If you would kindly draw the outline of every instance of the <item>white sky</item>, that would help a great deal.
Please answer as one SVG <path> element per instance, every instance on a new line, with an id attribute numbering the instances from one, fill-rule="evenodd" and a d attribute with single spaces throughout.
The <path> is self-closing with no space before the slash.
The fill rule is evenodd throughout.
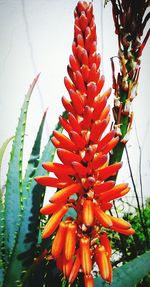
<path id="1" fill-rule="evenodd" d="M 28 121 L 26 135 L 24 165 L 25 166 L 42 116 L 45 109 L 49 108 L 44 132 L 43 143 L 43 148 L 46 143 L 49 135 L 52 131 L 63 109 L 61 103 L 61 96 L 67 94 L 63 81 L 65 75 L 67 74 L 66 69 L 73 39 L 73 27 L 74 19 L 73 12 L 76 5 L 77 1 L 73 0 L 4 0 L 0 0 L 0 87 L 0 146 L 4 140 L 14 134 L 24 96 L 30 84 L 37 73 L 41 72 L 40 78 L 38 84 L 33 93 L 28 115 Z M 150 46 L 147 45 L 142 56 L 142 66 L 140 76 L 140 82 L 138 92 L 138 96 L 134 101 L 135 122 L 138 133 L 139 140 L 142 147 L 142 169 L 144 196 L 150 195 L 149 189 L 150 175 L 150 154 L 149 150 L 150 136 L 150 115 L 149 74 L 148 70 L 150 63 L 149 59 L 150 51 Z M 106 80 L 105 88 L 111 86 L 111 74 L 110 57 L 117 55 L 117 38 L 114 32 L 114 26 L 112 18 L 110 2 L 104 9 L 102 0 L 93 0 L 94 12 L 96 21 L 98 38 L 98 49 L 103 57 L 103 69 Z M 133 128 L 128 146 L 131 162 L 138 191 L 140 192 L 138 167 L 139 161 L 139 151 L 135 134 L 135 129 Z M 128 165 L 125 162 L 119 178 L 121 181 L 129 181 Z M 4 158 L 2 176 L 4 183 L 9 153 L 9 148 Z"/>

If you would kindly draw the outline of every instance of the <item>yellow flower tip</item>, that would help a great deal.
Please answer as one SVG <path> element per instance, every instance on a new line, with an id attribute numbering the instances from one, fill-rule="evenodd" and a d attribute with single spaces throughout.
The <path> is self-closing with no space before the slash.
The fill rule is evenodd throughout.
<path id="1" fill-rule="evenodd" d="M 70 283 L 68 284 L 72 284 L 76 278 L 78 274 L 81 263 L 79 251 L 79 249 L 76 253 L 75 260 L 73 264 L 73 266 L 71 272 L 69 276 L 68 282 Z"/>
<path id="2" fill-rule="evenodd" d="M 88 274 L 90 275 L 84 275 L 84 286 L 87 287 L 94 287 L 95 285 L 94 284 L 94 280 L 92 274 Z"/>
<path id="3" fill-rule="evenodd" d="M 128 229 L 119 228 L 115 226 L 112 226 L 111 229 L 117 232 L 127 236 L 133 235 L 135 232 L 135 231 L 132 227 Z"/>
<path id="4" fill-rule="evenodd" d="M 51 203 L 47 204 L 43 207 L 40 209 L 40 213 L 44 215 L 48 215 L 51 214 L 56 211 L 56 210 L 61 208 L 61 205 L 59 205 L 54 203 Z"/>
<path id="5" fill-rule="evenodd" d="M 63 206 L 53 214 L 46 224 L 42 234 L 42 238 L 47 238 L 55 231 L 59 224 L 61 220 L 68 210 L 68 207 L 65 205 Z"/>
<path id="6" fill-rule="evenodd" d="M 112 226 L 112 222 L 110 217 L 101 209 L 98 205 L 94 204 L 94 212 L 97 219 L 100 223 L 101 225 L 107 228 Z"/>
<path id="7" fill-rule="evenodd" d="M 110 218 L 112 222 L 114 227 L 122 228 L 123 229 L 127 229 L 131 228 L 131 227 L 130 223 L 129 223 L 123 219 L 121 218 L 116 218 L 112 216 L 107 215 L 110 217 Z"/>
<path id="8" fill-rule="evenodd" d="M 103 245 L 105 249 L 105 251 L 106 251 L 108 256 L 111 257 L 112 253 L 112 250 L 109 239 L 106 233 L 107 232 L 102 232 L 100 235 L 100 239 L 101 245 Z"/>
<path id="9" fill-rule="evenodd" d="M 70 275 L 73 265 L 73 258 L 69 259 L 71 260 L 66 260 L 65 256 L 63 256 L 63 271 L 64 277 L 68 279 Z"/>
<path id="10" fill-rule="evenodd" d="M 76 193 L 78 193 L 82 191 L 82 187 L 80 183 L 75 183 L 70 185 L 66 187 L 65 187 L 54 194 L 55 195 L 51 198 L 51 202 L 58 203 L 62 202 L 66 202 L 68 198 L 72 195 Z"/>

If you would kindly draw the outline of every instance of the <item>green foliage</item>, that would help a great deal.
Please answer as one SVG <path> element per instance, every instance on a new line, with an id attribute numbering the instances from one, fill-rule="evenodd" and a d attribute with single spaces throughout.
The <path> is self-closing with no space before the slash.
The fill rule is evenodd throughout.
<path id="1" fill-rule="evenodd" d="M 0 287 L 1 285 L 3 280 L 4 274 L 4 266 L 2 258 L 3 258 L 3 253 L 4 237 L 4 212 L 3 195 L 3 190 L 1 184 L 1 169 L 3 157 L 6 149 L 10 141 L 11 141 L 13 137 L 10 137 L 4 142 L 0 149 Z"/>
<path id="2" fill-rule="evenodd" d="M 108 284 L 104 282 L 98 277 L 95 280 L 95 287 L 105 287 L 109 286 L 116 287 L 122 287 L 126 286 L 135 287 L 138 283 L 144 276 L 150 272 L 150 251 L 149 251 L 138 257 L 134 259 L 122 266 L 118 268 L 115 268 L 113 274 L 113 282 L 112 284 Z M 146 286 L 147 285 L 143 286 L 146 287 Z"/>
<path id="3" fill-rule="evenodd" d="M 7 177 L 6 188 L 7 192 L 5 194 L 5 231 L 4 229 L 5 237 L 5 249 L 7 250 L 8 258 L 13 249 L 15 242 L 16 233 L 19 227 L 19 219 L 22 209 L 22 167 L 23 147 L 24 139 L 27 114 L 29 103 L 30 98 L 35 85 L 38 79 L 38 76 L 33 82 L 29 89 L 27 94 L 26 94 L 25 98 L 21 112 L 12 148 Z M 15 210 L 14 207 L 13 202 L 15 202 Z"/>
<path id="4" fill-rule="evenodd" d="M 40 224 L 40 216 L 39 210 L 42 206 L 45 189 L 46 188 L 39 185 L 35 182 L 34 177 L 40 174 L 43 175 L 47 173 L 42 167 L 42 162 L 47 161 L 52 161 L 56 150 L 49 140 L 44 150 L 40 160 L 40 152 L 41 140 L 46 113 L 44 115 L 41 122 L 29 160 L 24 178 L 22 180 L 22 162 L 24 141 L 26 121 L 29 103 L 31 95 L 38 78 L 38 76 L 33 82 L 29 89 L 24 101 L 15 135 L 11 153 L 11 155 L 7 177 L 6 189 L 4 199 L 4 207 L 2 210 L 3 204 L 1 199 L 1 215 L 6 217 L 1 219 L 1 231 L 0 243 L 2 254 L 0 264 L 0 286 L 12 287 L 21 286 L 31 286 L 29 282 L 30 282 L 33 275 L 38 269 L 39 264 L 35 264 L 34 259 L 38 254 L 40 249 L 45 248 L 41 245 Z M 42 281 L 45 276 L 45 272 L 47 263 L 43 263 L 43 260 L 41 264 L 41 271 L 43 266 L 43 279 L 42 276 L 42 271 L 40 274 Z M 8 139 L 0 150 L 0 160 L 1 160 L 8 142 Z M 63 130 L 59 124 L 55 128 L 60 131 Z M 36 276 L 37 276 L 37 281 L 39 285 L 39 270 Z M 2 211 L 5 210 L 5 214 Z"/>
<path id="5" fill-rule="evenodd" d="M 147 246 L 149 243 L 147 244 L 145 237 L 141 228 L 141 225 L 138 210 L 137 208 L 134 213 L 124 213 L 123 218 L 129 222 L 136 231 L 134 235 L 132 236 L 121 236 L 121 241 L 118 233 L 112 231 L 111 235 L 110 235 L 112 246 L 114 249 L 120 253 L 121 257 L 118 262 L 126 262 L 142 254 L 147 250 Z M 144 220 L 145 226 L 147 230 L 149 239 L 150 237 L 150 200 L 147 200 L 147 201 L 143 210 L 142 209 L 142 213 Z"/>

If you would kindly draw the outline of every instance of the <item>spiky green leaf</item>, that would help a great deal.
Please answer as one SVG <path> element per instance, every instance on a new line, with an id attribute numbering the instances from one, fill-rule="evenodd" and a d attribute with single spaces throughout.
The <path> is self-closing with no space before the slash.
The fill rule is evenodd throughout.
<path id="1" fill-rule="evenodd" d="M 28 108 L 31 95 L 39 76 L 39 74 L 30 86 L 25 98 L 22 108 L 15 136 L 13 143 L 10 159 L 6 185 L 5 202 L 5 247 L 9 254 L 11 253 L 14 245 L 16 233 L 18 229 L 19 219 L 21 212 L 21 207 L 22 185 L 22 163 L 23 147 L 25 131 L 26 121 Z"/>
<path id="2" fill-rule="evenodd" d="M 6 149 L 9 143 L 13 138 L 14 137 L 10 137 L 4 142 L 0 149 L 0 287 L 3 281 L 4 271 L 4 259 L 3 261 L 4 254 L 3 250 L 4 240 L 4 211 L 3 196 L 3 192 L 1 184 L 1 170 L 3 157 Z"/>
<path id="3" fill-rule="evenodd" d="M 29 194 L 30 185 L 34 177 L 36 170 L 37 167 L 39 163 L 40 154 L 41 142 L 44 125 L 47 111 L 46 111 L 43 116 L 38 132 L 34 143 L 30 157 L 28 163 L 25 175 L 23 181 L 22 185 L 23 205 L 24 205 L 24 202 L 27 198 Z M 24 206 L 22 207 L 24 208 Z"/>
<path id="4" fill-rule="evenodd" d="M 103 281 L 98 277 L 94 280 L 95 286 L 96 287 L 122 287 L 126 286 L 135 287 L 138 282 L 150 272 L 150 250 L 142 255 L 134 259 L 129 262 L 118 268 L 114 269 L 113 276 L 113 280 L 112 284 L 108 284 Z"/>
<path id="5" fill-rule="evenodd" d="M 40 228 L 40 218 L 39 211 L 42 205 L 45 189 L 45 187 L 39 185 L 35 182 L 34 178 L 32 178 L 29 189 L 27 198 L 24 201 L 24 209 L 22 215 L 21 221 L 21 225 L 17 237 L 17 241 L 11 257 L 10 263 L 7 271 L 7 275 L 5 278 L 5 282 L 6 286 L 12 287 L 21 286 L 21 275 L 25 274 L 30 267 L 33 262 L 34 257 L 37 250 L 37 244 L 39 236 Z M 55 150 L 54 146 L 49 140 L 46 146 L 38 165 L 35 172 L 35 176 L 41 175 L 45 175 L 46 173 L 41 164 L 46 161 L 53 161 Z M 58 123 L 56 129 L 60 131 L 63 130 Z"/>

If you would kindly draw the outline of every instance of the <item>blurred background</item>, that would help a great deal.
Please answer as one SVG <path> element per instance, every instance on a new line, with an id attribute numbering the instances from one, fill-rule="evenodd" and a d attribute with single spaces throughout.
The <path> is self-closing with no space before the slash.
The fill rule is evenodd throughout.
<path id="1" fill-rule="evenodd" d="M 66 69 L 72 45 L 74 16 L 73 12 L 77 2 L 77 0 L 0 0 L 0 107 L 0 146 L 9 137 L 14 135 L 20 111 L 24 98 L 30 84 L 35 76 L 40 72 L 40 77 L 33 93 L 29 109 L 25 141 L 23 166 L 25 171 L 26 165 L 38 127 L 44 112 L 48 108 L 42 144 L 43 149 L 58 120 L 59 115 L 62 114 L 63 108 L 61 102 L 61 97 L 67 94 L 64 84 L 64 76 L 68 74 Z M 134 118 L 133 126 L 127 147 L 134 179 L 139 197 L 141 202 L 141 190 L 145 200 L 150 194 L 149 190 L 150 176 L 150 154 L 149 150 L 150 136 L 150 103 L 149 86 L 150 46 L 147 44 L 143 52 L 139 82 L 138 95 L 133 102 Z M 114 32 L 114 27 L 110 1 L 104 9 L 104 1 L 100 0 L 93 0 L 95 19 L 97 27 L 98 49 L 102 57 L 101 71 L 106 77 L 105 89 L 112 85 L 112 74 L 110 60 L 111 56 L 117 56 L 118 50 L 117 41 L 117 37 Z M 124 164 L 118 178 L 118 182 L 130 182 L 132 188 L 131 176 L 127 161 L 126 154 L 124 154 Z M 7 169 L 11 144 L 10 144 L 4 157 L 2 171 L 2 183 L 5 184 L 5 177 Z M 133 191 L 126 196 L 126 200 L 131 204 L 135 205 L 135 195 Z M 110 100 L 113 104 L 113 92 Z M 118 65 L 116 57 L 115 63 Z"/>

